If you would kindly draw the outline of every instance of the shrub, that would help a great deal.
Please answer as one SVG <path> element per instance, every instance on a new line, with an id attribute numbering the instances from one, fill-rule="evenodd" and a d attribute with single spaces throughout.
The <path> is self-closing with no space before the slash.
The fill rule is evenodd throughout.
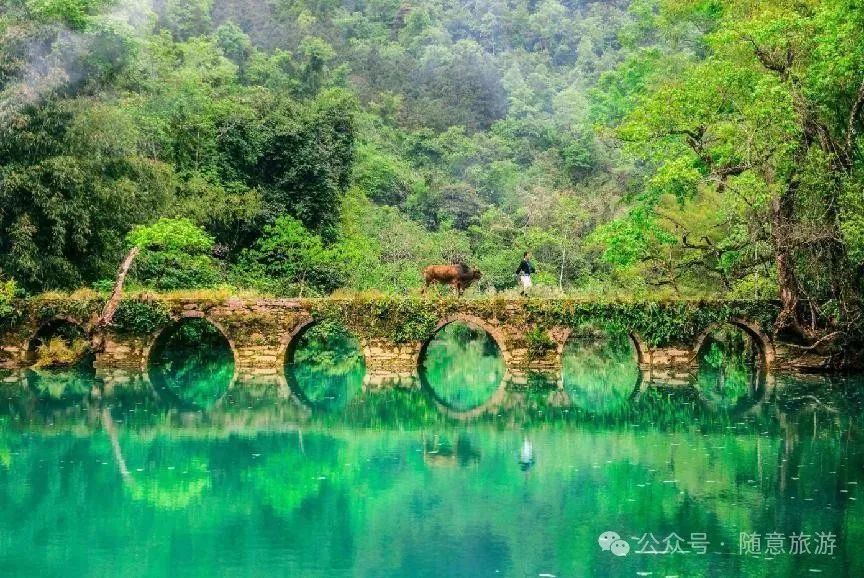
<path id="1" fill-rule="evenodd" d="M 36 349 L 36 361 L 34 366 L 38 368 L 51 368 L 68 367 L 77 364 L 88 353 L 90 348 L 87 340 L 82 338 L 67 340 L 60 336 L 56 336 L 41 344 Z"/>
<path id="2" fill-rule="evenodd" d="M 127 236 L 127 241 L 133 246 L 139 246 L 142 250 L 163 251 L 178 251 L 192 255 L 210 254 L 215 241 L 204 230 L 197 226 L 188 219 L 182 218 L 176 219 L 162 218 L 153 224 L 136 226 Z"/>
<path id="3" fill-rule="evenodd" d="M 12 301 L 15 296 L 17 288 L 15 283 L 12 279 L 4 282 L 0 282 L 0 318 L 5 318 L 12 315 L 14 313 L 14 309 L 12 305 Z"/>
<path id="4" fill-rule="evenodd" d="M 306 229 L 300 221 L 284 215 L 265 228 L 262 236 L 253 247 L 243 252 L 234 273 L 240 283 L 277 294 L 290 295 L 308 293 L 327 293 L 342 284 L 345 274 L 341 260 L 336 250 L 326 247 L 320 237 Z"/>
<path id="5" fill-rule="evenodd" d="M 141 335 L 150 335 L 170 321 L 170 315 L 164 306 L 157 302 L 153 302 L 137 300 L 122 300 L 119 305 L 113 318 L 112 325 L 118 332 Z"/>
<path id="6" fill-rule="evenodd" d="M 153 224 L 135 227 L 126 238 L 129 243 L 140 248 L 141 252 L 134 265 L 134 277 L 143 284 L 162 290 L 211 287 L 222 281 L 222 275 L 219 265 L 212 256 L 214 241 L 205 231 L 187 219 L 171 219 L 163 218 Z"/>
<path id="7" fill-rule="evenodd" d="M 15 324 L 20 316 L 20 314 L 13 305 L 13 301 L 17 294 L 18 288 L 14 280 L 9 280 L 4 282 L 0 282 L 0 328 L 9 327 Z"/>
<path id="8" fill-rule="evenodd" d="M 530 358 L 535 359 L 542 358 L 550 351 L 556 347 L 556 344 L 547 331 L 539 326 L 536 326 L 526 334 L 526 340 L 528 347 L 528 354 Z"/>

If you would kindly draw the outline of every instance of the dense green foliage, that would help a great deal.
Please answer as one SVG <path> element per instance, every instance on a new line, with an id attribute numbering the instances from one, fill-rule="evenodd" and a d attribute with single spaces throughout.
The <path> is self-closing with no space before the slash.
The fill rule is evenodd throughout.
<path id="1" fill-rule="evenodd" d="M 112 328 L 121 333 L 135 334 L 144 336 L 152 334 L 169 323 L 171 318 L 167 309 L 161 303 L 129 299 L 121 301 L 114 315 L 112 322 Z"/>
<path id="2" fill-rule="evenodd" d="M 16 292 L 16 286 L 15 282 L 11 280 L 0 283 L 0 327 L 13 324 L 17 317 L 17 312 L 13 302 Z"/>
<path id="3" fill-rule="evenodd" d="M 215 240 L 187 219 L 168 219 L 162 218 L 151 226 L 136 226 L 127 237 L 127 242 L 141 250 L 134 264 L 133 274 L 138 281 L 162 290 L 209 287 L 218 283 L 221 278 L 219 267 L 212 255 Z"/>
<path id="4" fill-rule="evenodd" d="M 508 290 L 522 250 L 534 251 L 539 295 L 559 291 L 636 296 L 726 296 L 738 299 L 781 297 L 782 323 L 808 342 L 857 331 L 864 274 L 864 200 L 861 146 L 864 105 L 864 8 L 852 1 L 497 0 L 478 2 L 251 0 L 180 1 L 72 0 L 41 2 L 9 0 L 0 13 L 0 273 L 30 291 L 106 283 L 130 244 L 146 245 L 131 281 L 149 288 L 180 289 L 229 284 L 277 294 L 321 295 L 340 288 L 404 292 L 416 289 L 424 264 L 464 260 L 484 271 L 479 291 Z M 176 234 L 180 245 L 158 240 Z"/>
<path id="5" fill-rule="evenodd" d="M 327 248 L 321 238 L 307 230 L 299 220 L 289 216 L 281 216 L 271 225 L 265 227 L 261 236 L 252 247 L 242 252 L 235 273 L 237 279 L 259 289 L 280 294 L 296 294 L 303 297 L 304 289 L 321 290 L 332 290 L 337 288 L 344 279 L 345 267 L 336 248 Z"/>

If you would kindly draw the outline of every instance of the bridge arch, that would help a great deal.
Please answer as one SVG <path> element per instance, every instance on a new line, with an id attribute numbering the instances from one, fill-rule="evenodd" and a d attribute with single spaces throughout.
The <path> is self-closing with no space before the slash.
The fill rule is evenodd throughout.
<path id="1" fill-rule="evenodd" d="M 230 391 L 236 384 L 239 373 L 238 349 L 228 330 L 218 321 L 213 319 L 200 311 L 190 310 L 174 317 L 162 327 L 151 333 L 142 351 L 142 373 L 147 384 L 156 392 L 156 388 L 151 375 L 151 361 L 161 338 L 168 332 L 191 320 L 200 319 L 206 322 L 217 330 L 225 340 L 229 347 L 234 368 L 225 392 Z"/>
<path id="2" fill-rule="evenodd" d="M 358 381 L 354 382 L 350 372 L 330 374 L 314 361 L 308 366 L 288 367 L 295 362 L 295 355 L 302 344 L 303 338 L 308 332 L 321 323 L 321 320 L 310 316 L 304 316 L 295 324 L 292 329 L 281 338 L 277 355 L 278 373 L 280 377 L 280 385 L 297 401 L 307 408 L 324 406 L 328 403 L 315 398 L 308 390 L 304 389 L 303 379 L 294 372 L 298 369 L 302 372 L 306 371 L 306 378 L 310 376 L 309 371 L 319 379 L 335 379 L 337 383 L 342 383 L 350 390 L 361 387 L 366 375 L 369 355 L 367 342 L 363 337 L 347 327 L 342 326 L 345 336 L 350 339 L 353 351 L 355 346 L 362 368 Z M 328 341 L 327 351 L 332 354 L 340 351 L 340 342 Z M 354 358 L 353 352 L 347 359 Z M 336 355 L 337 359 L 345 359 Z"/>
<path id="3" fill-rule="evenodd" d="M 634 359 L 640 369 L 643 369 L 650 364 L 650 350 L 646 345 L 641 336 L 636 331 L 628 331 L 626 334 L 634 352 Z M 559 333 L 560 336 L 555 338 L 556 343 L 559 367 L 563 367 L 564 354 L 568 343 L 573 336 L 574 332 L 573 328 L 567 328 Z"/>
<path id="4" fill-rule="evenodd" d="M 319 321 L 310 316 L 303 318 L 288 332 L 281 338 L 276 362 L 279 368 L 279 372 L 285 377 L 284 372 L 285 365 L 289 362 L 302 334 L 313 327 Z"/>
<path id="5" fill-rule="evenodd" d="M 479 329 L 484 331 L 491 336 L 498 347 L 505 362 L 509 370 L 509 364 L 512 356 L 507 346 L 507 341 L 506 336 L 502 330 L 479 317 L 473 315 L 460 313 L 449 316 L 441 320 L 429 334 L 425 338 L 419 349 L 415 365 L 418 371 L 422 369 L 421 367 L 427 348 L 438 332 L 442 330 L 445 326 L 455 323 L 462 323 L 475 329 Z"/>
<path id="6" fill-rule="evenodd" d="M 437 323 L 435 327 L 426 337 L 418 349 L 415 361 L 415 367 L 422 389 L 430 395 L 438 408 L 444 413 L 456 419 L 471 419 L 500 404 L 505 397 L 508 383 L 513 379 L 510 371 L 511 355 L 507 345 L 506 335 L 501 329 L 481 318 L 470 314 L 455 314 L 446 317 Z M 428 348 L 438 333 L 446 327 L 455 323 L 461 323 L 475 330 L 484 331 L 492 340 L 497 347 L 503 361 L 503 373 L 500 380 L 490 393 L 488 398 L 476 406 L 464 409 L 453 407 L 430 383 L 423 367 Z"/>
<path id="7" fill-rule="evenodd" d="M 636 332 L 629 332 L 628 336 L 633 346 L 635 353 L 637 362 L 641 370 L 649 363 L 649 350 L 641 336 Z"/>
<path id="8" fill-rule="evenodd" d="M 52 335 L 52 330 L 65 326 L 75 327 L 81 330 L 83 337 L 89 339 L 91 329 L 90 324 L 75 317 L 66 315 L 57 315 L 40 321 L 34 330 L 30 333 L 22 344 L 21 349 L 21 361 L 26 365 L 31 365 L 36 361 L 35 356 L 35 350 L 38 340 Z"/>
<path id="9" fill-rule="evenodd" d="M 760 356 L 761 368 L 767 370 L 773 367 L 776 357 L 776 353 L 773 342 L 769 336 L 756 324 L 743 318 L 734 317 L 722 322 L 715 322 L 710 324 L 698 335 L 691 351 L 691 356 L 690 363 L 692 367 L 698 365 L 698 359 L 699 353 L 705 341 L 712 332 L 716 331 L 726 325 L 731 325 L 744 331 L 755 343 Z"/>
<path id="10" fill-rule="evenodd" d="M 277 363 L 284 375 L 284 366 L 289 363 L 302 335 L 321 321 L 310 316 L 304 318 L 295 325 L 291 331 L 287 333 L 281 338 L 277 358 Z M 364 358 L 364 362 L 368 362 L 367 344 L 367 340 L 360 335 L 353 331 L 348 331 L 359 343 L 361 352 Z"/>

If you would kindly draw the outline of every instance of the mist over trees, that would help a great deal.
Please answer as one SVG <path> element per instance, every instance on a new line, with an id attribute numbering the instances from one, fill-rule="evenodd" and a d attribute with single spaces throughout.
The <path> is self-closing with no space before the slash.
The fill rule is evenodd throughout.
<path id="1" fill-rule="evenodd" d="M 132 274 L 141 286 L 178 288 L 225 283 L 281 294 L 322 294 L 339 288 L 406 292 L 418 287 L 423 264 L 461 259 L 485 271 L 479 291 L 508 290 L 522 250 L 534 251 L 540 287 L 579 294 L 618 297 L 714 296 L 782 299 L 789 328 L 811 342 L 857 324 L 864 271 L 864 201 L 861 148 L 864 77 L 864 8 L 850 0 L 765 1 L 701 0 L 566 1 L 562 0 L 409 1 L 401 0 L 7 0 L 0 9 L 0 276 L 29 292 L 106 284 L 140 226 L 187 231 L 188 226 L 166 227 L 164 219 L 187 220 L 212 242 L 211 255 L 151 255 Z M 207 258 L 206 274 L 183 269 Z"/>

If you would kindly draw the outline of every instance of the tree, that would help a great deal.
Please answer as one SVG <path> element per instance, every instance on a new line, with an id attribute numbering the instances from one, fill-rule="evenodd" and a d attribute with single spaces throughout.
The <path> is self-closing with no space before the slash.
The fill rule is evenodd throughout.
<path id="1" fill-rule="evenodd" d="M 162 218 L 149 226 L 136 226 L 127 237 L 127 242 L 132 246 L 139 247 L 141 251 L 134 264 L 133 276 L 139 283 L 161 290 L 207 287 L 217 284 L 223 278 L 219 267 L 212 256 L 214 241 L 207 233 L 187 219 L 175 219 Z"/>
<path id="2" fill-rule="evenodd" d="M 265 136 L 253 173 L 255 179 L 250 184 L 259 185 L 264 193 L 264 199 L 273 214 L 288 213 L 300 220 L 306 227 L 330 236 L 338 220 L 339 198 L 349 187 L 354 153 L 354 122 L 355 104 L 351 96 L 341 91 L 330 91 L 322 94 L 309 106 L 305 107 L 289 101 L 276 100 L 274 110 L 264 118 L 260 129 Z"/>
<path id="3" fill-rule="evenodd" d="M 21 113 L 14 124 L 0 124 L 0 247 L 0 269 L 18 280 L 25 289 L 71 288 L 112 274 L 123 253 L 123 238 L 134 223 L 151 219 L 165 207 L 171 182 L 171 169 L 165 165 L 142 157 L 136 149 L 136 136 L 128 118 L 121 113 L 92 102 L 71 100 L 49 102 Z M 110 124 L 114 130 L 98 130 Z M 84 125 L 77 123 L 79 118 L 88 120 Z"/>
<path id="4" fill-rule="evenodd" d="M 720 262 L 744 258 L 746 246 L 768 241 L 783 309 L 782 323 L 810 344 L 843 334 L 859 318 L 861 286 L 851 273 L 856 266 L 849 258 L 849 244 L 844 235 L 843 189 L 861 173 L 860 132 L 864 102 L 864 79 L 859 72 L 864 61 L 864 43 L 847 23 L 864 21 L 864 11 L 852 4 L 814 1 L 801 5 L 754 6 L 744 2 L 729 2 L 710 19 L 713 32 L 707 36 L 708 56 L 691 63 L 670 79 L 660 82 L 623 123 L 618 133 L 651 167 L 645 178 L 645 188 L 629 218 L 639 217 L 645 225 L 665 230 L 676 237 L 675 246 L 713 256 Z M 720 225 L 726 236 L 737 235 L 736 241 L 726 242 L 704 234 L 696 238 L 688 222 L 677 222 L 665 212 L 660 202 L 664 195 L 672 195 L 681 202 L 715 193 L 727 220 Z M 703 17 L 698 3 L 688 4 L 695 17 Z"/>
<path id="5" fill-rule="evenodd" d="M 266 226 L 260 239 L 240 256 L 234 275 L 241 282 L 280 294 L 296 294 L 302 296 L 304 292 L 320 293 L 330 291 L 340 286 L 344 278 L 341 261 L 337 252 L 324 246 L 321 237 L 307 230 L 299 220 L 289 216 L 281 216 L 271 225 Z"/>

